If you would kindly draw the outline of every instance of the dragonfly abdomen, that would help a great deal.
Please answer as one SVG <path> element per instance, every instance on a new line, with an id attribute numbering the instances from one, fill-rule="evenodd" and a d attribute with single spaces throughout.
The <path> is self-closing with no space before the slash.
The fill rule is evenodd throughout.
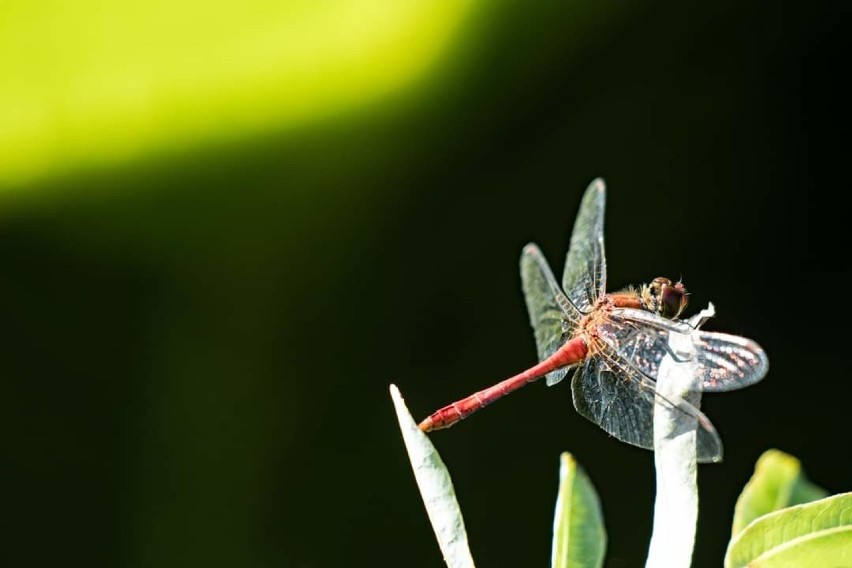
<path id="1" fill-rule="evenodd" d="M 585 359 L 588 353 L 588 347 L 583 339 L 578 337 L 568 341 L 550 356 L 536 365 L 512 377 L 444 407 L 434 413 L 419 424 L 419 428 L 425 432 L 447 428 L 462 420 L 477 411 L 554 370 L 579 363 Z"/>

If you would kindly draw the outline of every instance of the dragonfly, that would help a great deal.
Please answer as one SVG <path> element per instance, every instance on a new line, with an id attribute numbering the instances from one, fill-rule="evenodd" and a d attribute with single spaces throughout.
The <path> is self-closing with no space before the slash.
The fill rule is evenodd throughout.
<path id="1" fill-rule="evenodd" d="M 686 286 L 663 277 L 654 278 L 650 284 L 613 293 L 606 293 L 606 261 L 603 236 L 606 193 L 604 181 L 596 178 L 584 193 L 572 233 L 561 285 L 561 289 L 539 248 L 532 242 L 523 249 L 520 262 L 523 291 L 538 352 L 539 363 L 503 381 L 439 409 L 419 424 L 421 431 L 428 432 L 449 427 L 512 392 L 543 377 L 549 387 L 561 382 L 573 368 L 571 383 L 574 407 L 580 414 L 617 439 L 642 448 L 654 449 L 653 412 L 658 405 L 696 423 L 696 455 L 700 462 L 716 462 L 722 459 L 722 442 L 711 421 L 688 399 L 657 392 L 656 381 L 665 357 L 672 357 L 678 362 L 689 360 L 693 386 L 696 393 L 730 391 L 760 382 L 769 368 L 765 352 L 756 342 L 740 336 L 697 330 L 702 321 L 678 319 L 689 301 Z M 693 343 L 687 354 L 673 352 L 669 340 L 676 334 L 687 335 Z"/>

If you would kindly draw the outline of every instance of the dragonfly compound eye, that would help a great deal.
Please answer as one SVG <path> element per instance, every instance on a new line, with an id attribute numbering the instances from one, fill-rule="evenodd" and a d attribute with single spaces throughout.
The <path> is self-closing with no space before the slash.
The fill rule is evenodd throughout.
<path id="1" fill-rule="evenodd" d="M 686 307 L 688 301 L 686 290 L 681 283 L 673 284 L 670 282 L 661 286 L 660 300 L 658 310 L 661 316 L 670 319 L 674 319 L 678 317 Z"/>

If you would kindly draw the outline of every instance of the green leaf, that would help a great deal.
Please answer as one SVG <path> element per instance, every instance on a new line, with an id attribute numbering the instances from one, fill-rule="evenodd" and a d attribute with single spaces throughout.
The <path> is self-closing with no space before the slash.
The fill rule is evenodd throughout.
<path id="1" fill-rule="evenodd" d="M 445 561 L 449 568 L 475 568 L 469 548 L 466 531 L 460 509 L 449 473 L 440 456 L 426 435 L 420 430 L 410 414 L 396 386 L 390 384 L 390 391 L 397 415 L 401 431 L 418 487 Z M 406 559 L 399 559 L 398 565 L 408 565 Z"/>
<path id="2" fill-rule="evenodd" d="M 564 452 L 560 458 L 560 480 L 555 512 L 552 557 L 552 568 L 573 568 L 598 567 L 603 564 L 606 545 L 606 534 L 599 499 L 590 480 L 571 454 Z"/>
<path id="3" fill-rule="evenodd" d="M 758 459 L 753 476 L 745 486 L 736 503 L 732 532 L 732 536 L 737 535 L 752 521 L 766 514 L 791 506 L 801 504 L 823 498 L 827 495 L 826 491 L 808 481 L 803 474 L 800 463 L 796 458 L 778 450 L 768 450 Z"/>
<path id="4" fill-rule="evenodd" d="M 738 568 L 747 566 L 751 568 L 802 567 L 821 567 L 832 568 L 852 565 L 852 492 L 825 498 L 821 500 L 791 507 L 762 516 L 750 524 L 731 541 L 725 559 L 725 568 Z"/>

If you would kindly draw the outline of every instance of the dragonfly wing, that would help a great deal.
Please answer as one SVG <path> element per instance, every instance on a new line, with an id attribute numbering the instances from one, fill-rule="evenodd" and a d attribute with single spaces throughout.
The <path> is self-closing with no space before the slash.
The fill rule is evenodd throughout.
<path id="1" fill-rule="evenodd" d="M 700 382 L 703 391 L 716 392 L 739 389 L 757 382 L 763 378 L 768 370 L 768 359 L 764 351 L 756 342 L 743 337 L 721 333 L 709 332 L 699 332 L 694 339 L 698 353 L 697 359 L 701 370 Z"/>
<path id="2" fill-rule="evenodd" d="M 582 315 L 572 306 L 560 289 L 544 257 L 536 245 L 531 243 L 524 248 L 520 263 L 523 290 L 531 325 L 533 329 L 540 361 L 546 359 L 570 338 Z M 546 377 L 547 385 L 553 385 L 562 380 L 567 374 L 567 367 L 550 372 Z"/>
<path id="3" fill-rule="evenodd" d="M 596 357 L 590 357 L 582 367 L 577 369 L 572 379 L 572 390 L 574 407 L 581 415 L 599 426 L 604 430 L 621 441 L 644 448 L 653 449 L 653 435 L 652 414 L 653 404 L 644 397 L 637 397 L 630 390 L 627 383 L 616 376 L 607 365 Z"/>
<path id="4" fill-rule="evenodd" d="M 722 457 L 722 443 L 711 422 L 694 406 L 685 400 L 673 397 L 662 397 L 656 393 L 655 382 L 630 369 L 617 364 L 611 364 L 601 357 L 591 357 L 576 371 L 572 380 L 573 404 L 581 415 L 598 425 L 614 437 L 626 443 L 652 450 L 654 446 L 653 425 L 653 414 L 655 405 L 681 412 L 693 419 L 696 426 L 696 446 L 697 459 L 701 462 L 719 462 Z"/>
<path id="5" fill-rule="evenodd" d="M 605 199 L 605 186 L 603 180 L 597 178 L 588 187 L 583 197 L 573 229 L 562 280 L 563 288 L 569 299 L 579 310 L 585 313 L 591 310 L 597 299 L 603 295 L 605 290 L 606 268 L 603 234 Z"/>
<path id="6" fill-rule="evenodd" d="M 764 377 L 768 369 L 768 360 L 762 348 L 750 339 L 722 333 L 697 331 L 683 321 L 669 320 L 647 311 L 627 308 L 612 311 L 609 321 L 600 327 L 604 341 L 616 350 L 620 357 L 649 377 L 656 377 L 662 360 L 667 354 L 684 361 L 683 356 L 674 355 L 670 347 L 670 338 L 673 333 L 689 336 L 692 340 L 696 373 L 696 389 L 707 392 L 735 390 L 758 382 Z"/>

